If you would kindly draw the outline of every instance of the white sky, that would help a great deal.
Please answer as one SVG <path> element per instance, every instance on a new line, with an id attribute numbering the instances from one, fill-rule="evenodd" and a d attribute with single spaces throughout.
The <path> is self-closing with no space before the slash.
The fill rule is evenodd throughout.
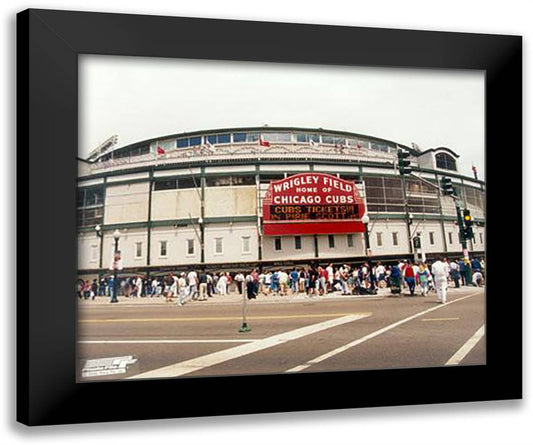
<path id="1" fill-rule="evenodd" d="M 459 172 L 470 176 L 472 164 L 476 165 L 480 179 L 484 177 L 484 75 L 481 71 L 405 69 L 215 61 L 86 55 L 80 57 L 79 79 L 80 83 L 80 156 L 85 157 L 94 148 L 114 134 L 118 134 L 118 146 L 180 132 L 230 127 L 271 125 L 317 128 L 346 131 L 379 137 L 410 146 L 413 141 L 422 148 L 448 147 L 460 155 Z"/>

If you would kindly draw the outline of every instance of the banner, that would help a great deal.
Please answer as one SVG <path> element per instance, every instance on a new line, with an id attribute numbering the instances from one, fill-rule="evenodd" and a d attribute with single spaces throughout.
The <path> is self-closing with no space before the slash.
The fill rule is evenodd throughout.
<path id="1" fill-rule="evenodd" d="M 341 179 L 335 176 L 321 173 L 302 173 L 277 181 L 271 182 L 263 203 L 264 235 L 268 236 L 277 235 L 326 234 L 364 232 L 364 226 L 360 220 L 365 212 L 365 205 L 355 182 Z"/>

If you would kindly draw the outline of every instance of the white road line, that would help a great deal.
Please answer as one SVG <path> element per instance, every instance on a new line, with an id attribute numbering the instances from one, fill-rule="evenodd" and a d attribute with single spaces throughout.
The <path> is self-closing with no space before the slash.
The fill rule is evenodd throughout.
<path id="1" fill-rule="evenodd" d="M 176 344 L 195 343 L 193 344 L 202 343 L 245 343 L 258 341 L 254 339 L 227 339 L 225 340 L 86 340 L 78 341 L 78 344 Z"/>
<path id="2" fill-rule="evenodd" d="M 446 366 L 453 365 L 458 365 L 466 356 L 476 345 L 481 339 L 484 336 L 485 326 L 484 324 L 451 358 L 450 358 L 446 364 Z"/>
<path id="3" fill-rule="evenodd" d="M 356 314 L 349 315 L 308 326 L 243 345 L 192 359 L 129 377 L 128 379 L 178 377 L 190 373 L 234 359 L 291 341 L 327 329 L 347 323 L 370 316 L 371 313 Z"/>
<path id="4" fill-rule="evenodd" d="M 447 303 L 441 304 L 416 314 L 394 323 L 356 340 L 336 349 L 311 360 L 304 364 L 288 370 L 284 372 L 299 372 L 313 365 L 321 362 L 369 340 L 416 318 L 454 303 L 471 297 L 478 294 L 477 292 L 454 300 Z"/>

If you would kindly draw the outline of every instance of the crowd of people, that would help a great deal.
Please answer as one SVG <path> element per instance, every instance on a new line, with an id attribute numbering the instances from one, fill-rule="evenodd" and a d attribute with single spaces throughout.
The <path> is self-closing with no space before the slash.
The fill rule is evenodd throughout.
<path id="1" fill-rule="evenodd" d="M 457 287 L 469 285 L 484 286 L 485 266 L 483 258 L 457 260 L 442 258 L 430 264 L 405 260 L 384 264 L 378 261 L 374 266 L 367 262 L 357 265 L 311 264 L 305 267 L 261 271 L 255 268 L 246 272 L 228 272 L 214 273 L 204 270 L 198 272 L 194 270 L 148 278 L 140 276 L 120 277 L 115 284 L 113 277 L 103 277 L 100 281 L 78 280 L 78 298 L 83 299 L 94 299 L 98 296 L 111 296 L 116 284 L 117 295 L 129 298 L 153 298 L 162 297 L 169 303 L 176 301 L 178 305 L 182 305 L 187 301 L 203 301 L 213 297 L 236 293 L 254 299 L 262 295 L 277 295 L 281 297 L 298 293 L 305 294 L 310 297 L 335 293 L 346 295 L 374 295 L 381 289 L 390 288 L 390 295 L 399 295 L 405 291 L 409 295 L 419 294 L 425 296 L 431 291 L 436 291 L 440 302 L 446 302 L 445 290 L 451 282 Z"/>

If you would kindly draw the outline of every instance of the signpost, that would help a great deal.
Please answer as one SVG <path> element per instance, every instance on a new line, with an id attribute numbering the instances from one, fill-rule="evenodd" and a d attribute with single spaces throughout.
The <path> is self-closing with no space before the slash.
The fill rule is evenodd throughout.
<path id="1" fill-rule="evenodd" d="M 344 180 L 332 175 L 320 173 L 302 173 L 277 181 L 271 182 L 263 203 L 264 235 L 279 235 L 326 234 L 364 232 L 365 229 L 361 219 L 365 212 L 365 205 L 357 184 L 353 181 Z"/>

